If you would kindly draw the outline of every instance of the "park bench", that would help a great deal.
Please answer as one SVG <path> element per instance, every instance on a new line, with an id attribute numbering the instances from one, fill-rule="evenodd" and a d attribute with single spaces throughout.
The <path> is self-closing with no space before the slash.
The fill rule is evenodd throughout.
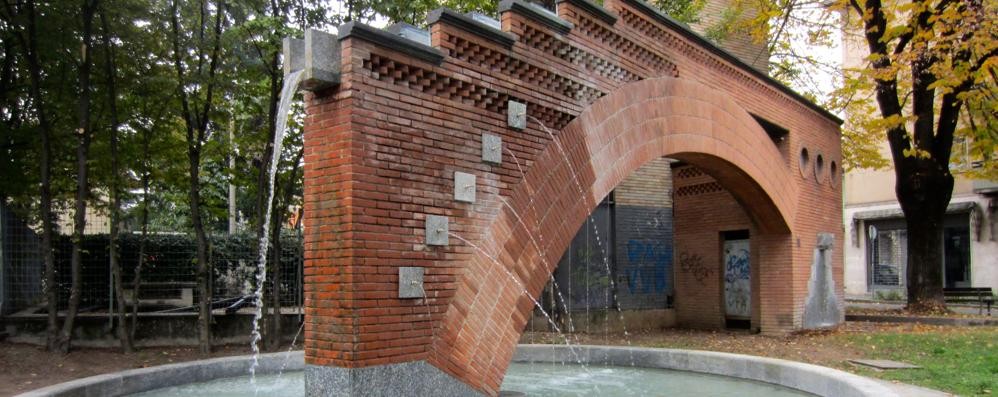
<path id="1" fill-rule="evenodd" d="M 983 309 L 986 305 L 989 317 L 991 314 L 991 307 L 994 301 L 994 295 L 991 287 L 986 287 L 980 288 L 962 287 L 960 288 L 944 288 L 944 297 L 947 302 L 952 302 L 956 303 L 963 302 L 977 302 L 979 309 L 979 313 L 983 313 Z"/>
<path id="2" fill-rule="evenodd" d="M 138 302 L 140 306 L 165 306 L 186 307 L 194 305 L 194 292 L 196 284 L 192 282 L 183 282 L 171 281 L 169 282 L 144 282 L 141 286 L 138 298 Z M 126 301 L 131 302 L 135 291 L 127 287 L 123 291 Z"/>

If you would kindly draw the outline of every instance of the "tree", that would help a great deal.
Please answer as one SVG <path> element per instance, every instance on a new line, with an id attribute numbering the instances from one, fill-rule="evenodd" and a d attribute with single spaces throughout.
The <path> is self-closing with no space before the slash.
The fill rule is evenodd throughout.
<path id="1" fill-rule="evenodd" d="M 32 147 L 37 144 L 39 172 L 38 219 L 42 229 L 41 254 L 44 265 L 44 287 L 48 310 L 46 333 L 48 350 L 56 350 L 58 337 L 58 288 L 56 283 L 53 251 L 54 219 L 53 203 L 54 203 L 52 170 L 56 152 L 53 147 L 55 131 L 53 127 L 56 121 L 50 109 L 59 107 L 53 105 L 56 101 L 49 101 L 53 90 L 47 90 L 49 75 L 42 72 L 58 69 L 57 59 L 42 58 L 42 53 L 51 54 L 38 29 L 39 5 L 30 0 L 20 3 L 4 2 L 3 17 L 6 37 L 12 36 L 20 50 L 18 54 L 12 51 L 4 53 L 6 59 L 19 59 L 23 64 L 18 72 L 11 71 L 10 75 L 5 76 L 5 84 L 13 88 L 19 72 L 28 75 L 28 92 L 21 99 L 15 96 L 7 102 L 6 108 L 11 116 L 8 125 L 21 127 L 20 131 L 37 134 L 39 142 L 23 138 L 21 145 Z M 26 192 L 16 192 L 5 185 L 4 199 Z M 12 134 L 6 141 L 14 148 L 20 145 Z M 10 42 L 5 42 L 5 50 L 10 48 Z M 12 152 L 22 154 L 27 151 Z"/>
<path id="2" fill-rule="evenodd" d="M 463 13 L 470 12 L 477 12 L 489 15 L 496 15 L 498 2 L 489 0 L 417 0 L 409 1 L 387 0 L 372 0 L 367 2 L 354 2 L 354 9 L 359 10 L 358 15 L 363 17 L 372 14 L 386 18 L 389 23 L 403 22 L 419 26 L 424 25 L 427 13 L 441 7 L 447 7 Z M 545 6 L 554 9 L 554 0 L 540 2 Z M 352 18 L 361 20 L 364 18 Z"/>
<path id="3" fill-rule="evenodd" d="M 915 312 L 945 308 L 942 291 L 943 221 L 952 193 L 954 178 L 950 165 L 953 142 L 959 138 L 972 141 L 971 156 L 984 164 L 975 174 L 987 176 L 998 176 L 994 162 L 998 139 L 996 88 L 998 32 L 995 22 L 998 11 L 998 2 L 991 0 L 840 0 L 830 6 L 797 0 L 757 0 L 767 11 L 751 22 L 755 32 L 788 32 L 771 38 L 771 48 L 793 48 L 795 40 L 821 45 L 842 29 L 847 38 L 855 36 L 870 53 L 862 67 L 840 71 L 840 87 L 826 98 L 825 105 L 833 110 L 849 112 L 843 134 L 843 165 L 849 168 L 880 168 L 889 165 L 878 152 L 880 142 L 887 142 L 896 179 L 896 196 L 905 215 L 908 233 L 907 261 L 908 307 Z M 810 69 L 828 67 L 809 56 L 790 51 L 776 61 L 781 64 L 774 76 L 797 87 L 794 77 L 806 75 Z"/>
<path id="4" fill-rule="evenodd" d="M 994 97 L 995 74 L 998 69 L 998 27 L 995 23 L 998 7 L 997 2 L 981 0 L 957 1 L 948 0 L 883 2 L 879 0 L 850 0 L 849 5 L 861 18 L 862 29 L 870 54 L 870 68 L 856 71 L 849 78 L 872 82 L 872 89 L 880 115 L 867 125 L 884 133 L 889 144 L 896 178 L 896 193 L 908 226 L 908 305 L 910 310 L 919 311 L 934 310 L 945 307 L 942 291 L 943 237 L 943 222 L 954 184 L 950 161 L 954 138 L 959 134 L 995 134 L 986 126 L 971 125 L 960 129 L 960 114 L 964 107 L 975 109 L 988 108 L 983 103 Z M 993 142 L 991 148 L 982 148 L 987 155 L 994 152 Z"/>
<path id="5" fill-rule="evenodd" d="M 56 342 L 56 349 L 66 355 L 69 350 L 76 316 L 80 302 L 82 271 L 82 241 L 87 221 L 86 210 L 90 192 L 89 179 L 89 153 L 92 139 L 93 129 L 91 122 L 91 69 L 93 62 L 91 52 L 93 45 L 93 24 L 98 5 L 96 0 L 83 0 L 80 9 L 80 15 L 82 24 L 80 62 L 78 73 L 79 96 L 77 117 L 78 123 L 75 132 L 78 140 L 76 154 L 76 193 L 74 207 L 71 265 L 71 284 L 69 301 L 62 327 Z"/>
<path id="6" fill-rule="evenodd" d="M 271 268 L 276 269 L 280 255 L 280 241 L 275 239 L 280 236 L 282 211 L 288 207 L 279 205 L 276 198 L 272 204 L 267 202 L 271 177 L 269 172 L 275 148 L 274 143 L 277 124 L 279 96 L 284 82 L 284 75 L 281 63 L 282 41 L 284 37 L 301 36 L 305 29 L 323 25 L 330 19 L 322 2 L 314 0 L 306 2 L 281 0 L 243 2 L 235 14 L 233 26 L 227 33 L 231 59 L 230 68 L 225 71 L 230 79 L 241 82 L 233 85 L 229 91 L 228 110 L 237 145 L 240 153 L 252 155 L 252 167 L 231 166 L 230 172 L 233 183 L 245 187 L 244 192 L 255 197 L 249 212 L 253 214 L 254 232 L 259 242 L 266 234 L 276 237 L 270 239 L 273 260 L 268 261 Z M 268 347 L 275 347 L 279 341 L 280 309 L 278 300 L 270 300 L 274 305 L 266 340 Z M 290 127 L 284 141 L 301 141 L 301 130 Z M 273 205 L 276 212 L 269 226 L 263 222 L 267 205 Z M 278 296 L 279 280 L 271 277 L 274 297 Z M 247 168 L 255 170 L 255 178 L 238 170 Z M 285 145 L 283 155 L 294 149 Z M 274 182 L 278 190 L 284 187 L 280 182 Z M 276 271 L 268 271 L 276 277 Z M 245 159 L 233 161 L 243 163 Z M 279 172 L 274 178 L 282 177 Z M 292 177 L 294 183 L 301 183 Z"/>
<path id="7" fill-rule="evenodd" d="M 700 21 L 700 14 L 706 5 L 707 0 L 656 0 L 651 3 L 660 9 L 664 12 L 678 21 L 687 24 L 696 23 Z"/>
<path id="8" fill-rule="evenodd" d="M 186 134 L 189 178 L 188 200 L 191 222 L 195 233 L 197 245 L 197 273 L 199 300 L 199 346 L 202 353 L 207 355 L 211 350 L 211 293 L 208 245 L 202 211 L 201 186 L 202 151 L 209 134 L 210 117 L 216 100 L 215 93 L 220 83 L 216 76 L 222 57 L 221 48 L 225 3 L 221 1 L 214 3 L 204 0 L 196 3 L 197 7 L 186 7 L 183 16 L 178 6 L 178 0 L 171 0 L 169 10 L 170 26 L 169 35 L 172 46 L 172 60 L 176 75 L 176 90 Z M 181 26 L 182 16 L 186 24 Z"/>
<path id="9" fill-rule="evenodd" d="M 115 53 L 115 47 L 110 38 L 111 34 L 106 10 L 102 6 L 99 12 L 102 30 L 102 41 L 105 60 L 104 67 L 107 89 L 107 103 L 110 113 L 109 140 L 111 162 L 110 179 L 110 211 L 111 215 L 109 235 L 109 253 L 118 323 L 118 333 L 121 346 L 124 352 L 129 353 L 133 350 L 132 335 L 125 317 L 126 309 L 122 271 L 118 247 L 121 212 L 122 176 L 119 148 L 119 130 L 120 122 L 117 106 L 118 100 L 117 95 Z"/>

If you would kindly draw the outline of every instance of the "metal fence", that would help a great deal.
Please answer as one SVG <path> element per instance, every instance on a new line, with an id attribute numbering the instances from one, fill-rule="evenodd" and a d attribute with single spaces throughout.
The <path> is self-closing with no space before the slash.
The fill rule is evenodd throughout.
<path id="1" fill-rule="evenodd" d="M 194 311 L 199 301 L 196 273 L 196 239 L 191 233 L 150 232 L 145 239 L 137 232 L 121 233 L 118 244 L 126 300 L 130 302 L 135 292 L 133 282 L 142 251 L 145 255 L 138 286 L 139 312 L 163 312 Z M 7 315 L 46 313 L 47 305 L 40 230 L 9 210 L 0 208 L 0 314 Z M 256 251 L 259 243 L 254 234 L 209 234 L 212 301 L 215 307 L 252 294 L 258 270 Z M 89 225 L 83 238 L 80 313 L 111 313 L 116 312 L 110 260 L 110 239 L 99 219 Z M 303 246 L 300 232 L 292 230 L 282 234 L 280 261 L 276 269 L 281 272 L 280 299 L 282 309 L 301 308 L 303 297 Z M 53 241 L 56 275 L 57 304 L 61 311 L 67 306 L 71 282 L 72 239 L 67 230 L 59 230 Z M 270 304 L 271 289 L 268 282 L 264 297 Z"/>

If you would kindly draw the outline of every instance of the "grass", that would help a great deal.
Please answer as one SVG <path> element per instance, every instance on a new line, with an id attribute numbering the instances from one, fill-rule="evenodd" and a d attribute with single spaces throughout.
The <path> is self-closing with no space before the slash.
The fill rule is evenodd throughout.
<path id="1" fill-rule="evenodd" d="M 677 348 L 726 352 L 778 358 L 836 368 L 865 376 L 911 384 L 965 396 L 993 396 L 998 394 L 998 327 L 969 327 L 857 322 L 849 322 L 834 332 L 806 332 L 780 337 L 773 337 L 737 332 L 666 329 L 649 332 L 632 332 L 630 336 L 597 334 L 575 334 L 568 337 L 573 343 Z M 859 358 L 896 360 L 917 365 L 923 368 L 880 371 L 851 364 L 846 360 Z M 527 332 L 520 343 L 565 343 L 558 334 L 539 332 Z"/>
<path id="2" fill-rule="evenodd" d="M 994 395 L 998 388 L 998 331 L 993 327 L 917 331 L 909 333 L 877 332 L 864 335 L 840 335 L 836 337 L 842 341 L 844 345 L 863 352 L 866 358 L 895 360 L 920 365 L 921 369 L 881 371 L 857 367 L 853 371 L 863 375 L 909 383 L 968 396 L 979 395 Z"/>

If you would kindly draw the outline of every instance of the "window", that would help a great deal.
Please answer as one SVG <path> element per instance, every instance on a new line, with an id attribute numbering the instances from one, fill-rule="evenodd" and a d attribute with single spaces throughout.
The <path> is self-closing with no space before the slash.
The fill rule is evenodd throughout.
<path id="1" fill-rule="evenodd" d="M 955 136 L 953 141 L 950 162 L 950 169 L 956 171 L 966 171 L 972 168 L 973 165 L 970 157 L 971 141 L 967 137 L 959 136 Z"/>
<path id="2" fill-rule="evenodd" d="M 869 285 L 871 290 L 886 289 L 896 289 L 904 287 L 907 257 L 907 229 L 881 229 L 871 224 L 868 228 L 868 255 Z"/>
<path id="3" fill-rule="evenodd" d="M 907 231 L 904 219 L 882 219 L 867 223 L 867 255 L 868 287 L 869 291 L 905 289 L 906 285 L 907 243 Z M 967 213 L 952 213 L 946 216 L 944 227 L 943 254 L 943 286 L 947 288 L 971 286 L 971 265 L 970 246 L 971 242 Z"/>

